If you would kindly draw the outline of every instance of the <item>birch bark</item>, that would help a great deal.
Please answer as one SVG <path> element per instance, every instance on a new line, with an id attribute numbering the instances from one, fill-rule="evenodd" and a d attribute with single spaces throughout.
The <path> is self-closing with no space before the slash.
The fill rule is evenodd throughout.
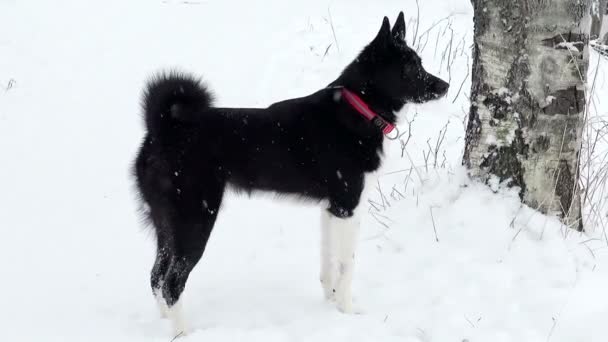
<path id="1" fill-rule="evenodd" d="M 578 176 L 579 172 L 579 155 L 585 110 L 585 83 L 589 57 L 588 44 L 590 29 L 590 0 L 472 0 L 475 13 L 475 36 L 471 103 L 463 161 L 473 177 L 488 182 L 495 179 L 520 188 L 520 197 L 524 203 L 545 213 L 560 215 L 564 223 L 574 228 L 582 229 Z"/>
<path id="2" fill-rule="evenodd" d="M 602 36 L 603 21 L 606 16 L 606 7 L 608 3 L 608 0 L 591 0 L 591 24 L 590 37 L 593 39 L 598 39 L 602 40 L 603 34 Z"/>

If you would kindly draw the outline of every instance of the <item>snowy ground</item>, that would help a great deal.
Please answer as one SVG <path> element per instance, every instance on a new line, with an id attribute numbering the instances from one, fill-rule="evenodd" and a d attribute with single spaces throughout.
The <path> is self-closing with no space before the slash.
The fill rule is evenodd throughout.
<path id="1" fill-rule="evenodd" d="M 403 154 L 399 142 L 392 143 L 379 190 L 372 195 L 360 243 L 354 288 L 357 303 L 366 313 L 346 317 L 324 302 L 318 278 L 319 241 L 318 208 L 282 203 L 265 196 L 254 199 L 228 197 L 202 262 L 192 274 L 185 295 L 186 311 L 196 330 L 182 341 L 579 341 L 608 341 L 608 296 L 608 251 L 600 228 L 588 237 L 564 230 L 556 221 L 521 206 L 514 191 L 494 191 L 468 180 L 460 164 L 470 83 L 467 79 L 472 32 L 472 12 L 469 1 L 421 0 L 418 35 L 415 0 L 253 1 L 217 0 L 58 1 L 4 0 L 0 4 L 0 252 L 2 307 L 0 314 L 0 341 L 171 341 L 169 323 L 159 318 L 147 283 L 155 246 L 149 232 L 141 229 L 129 175 L 129 166 L 143 134 L 138 105 L 141 88 L 148 74 L 164 67 L 178 67 L 206 76 L 222 106 L 264 106 L 283 98 L 305 95 L 329 83 L 376 33 L 384 14 L 394 20 L 401 9 L 409 19 L 408 38 L 414 38 L 428 70 L 452 81 L 449 96 L 439 102 L 403 110 L 401 128 L 404 133 L 412 119 L 412 137 Z M 598 93 L 608 91 L 608 61 L 602 61 L 598 75 Z M 608 115 L 607 99 L 595 96 L 595 115 Z M 424 157 L 444 131 L 437 156 Z"/>

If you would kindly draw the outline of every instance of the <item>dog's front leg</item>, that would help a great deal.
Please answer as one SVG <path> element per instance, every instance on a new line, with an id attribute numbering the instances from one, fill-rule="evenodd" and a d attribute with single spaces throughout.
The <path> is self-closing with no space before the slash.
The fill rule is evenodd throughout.
<path id="1" fill-rule="evenodd" d="M 358 239 L 360 222 L 358 215 L 354 215 L 346 218 L 332 217 L 332 228 L 337 236 L 337 263 L 338 267 L 337 278 L 335 287 L 336 293 L 336 301 L 338 309 L 345 313 L 354 313 L 352 298 L 352 282 L 354 270 L 354 263 L 356 244 Z"/>
<path id="2" fill-rule="evenodd" d="M 351 287 L 353 278 L 355 251 L 359 235 L 361 211 L 362 206 L 360 202 L 362 193 L 364 192 L 365 180 L 363 174 L 347 174 L 344 172 L 337 172 L 337 178 L 335 183 L 332 183 L 331 189 L 328 225 L 331 232 L 331 237 L 335 237 L 335 243 L 331 244 L 334 249 L 333 255 L 336 255 L 336 262 L 337 266 L 334 272 L 335 286 L 334 284 L 336 304 L 339 310 L 345 313 L 354 313 Z"/>
<path id="3" fill-rule="evenodd" d="M 320 273 L 320 279 L 324 293 L 325 299 L 331 301 L 335 299 L 335 293 L 336 277 L 338 272 L 337 267 L 337 252 L 338 250 L 336 233 L 331 224 L 332 218 L 331 213 L 324 208 L 321 213 L 321 254 L 320 258 L 321 262 Z"/>

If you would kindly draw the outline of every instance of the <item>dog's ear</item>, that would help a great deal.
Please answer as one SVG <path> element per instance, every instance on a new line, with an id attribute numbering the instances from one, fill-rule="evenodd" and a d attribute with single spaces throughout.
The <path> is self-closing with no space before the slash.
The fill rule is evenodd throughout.
<path id="1" fill-rule="evenodd" d="M 397 19 L 392 29 L 392 37 L 396 40 L 401 40 L 401 41 L 405 40 L 406 32 L 406 26 L 404 17 L 404 13 L 401 11 L 399 14 Z"/>
<path id="2" fill-rule="evenodd" d="M 381 44 L 387 44 L 390 40 L 391 32 L 390 23 L 388 17 L 385 16 L 383 19 L 382 25 L 379 32 L 374 40 L 374 42 Z"/>

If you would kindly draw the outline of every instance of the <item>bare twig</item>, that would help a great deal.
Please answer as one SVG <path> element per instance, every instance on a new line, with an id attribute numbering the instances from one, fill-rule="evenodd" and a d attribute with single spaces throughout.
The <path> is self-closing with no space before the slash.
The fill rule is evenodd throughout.
<path id="1" fill-rule="evenodd" d="M 429 207 L 431 217 L 432 221 L 433 228 L 435 236 L 435 238 L 436 242 L 440 242 L 439 241 L 436 228 L 435 223 L 432 207 Z"/>
<path id="2" fill-rule="evenodd" d="M 401 157 L 403 158 L 405 151 L 406 147 L 407 147 L 409 142 L 412 137 L 412 126 L 418 114 L 418 112 L 416 111 L 412 120 L 408 120 L 406 116 L 406 120 L 408 124 L 408 128 L 407 132 L 408 136 L 404 141 L 401 137 L 406 134 L 405 132 L 400 135 L 399 138 L 401 149 Z"/>
<path id="3" fill-rule="evenodd" d="M 173 337 L 171 341 L 169 342 L 173 342 L 175 341 L 180 337 L 184 335 L 183 331 L 182 333 L 181 331 L 180 333 Z"/>
<path id="4" fill-rule="evenodd" d="M 331 14 L 330 8 L 328 6 L 328 11 L 329 21 L 332 31 L 333 36 L 338 52 L 340 52 L 339 44 L 333 23 L 333 20 Z"/>
<path id="5" fill-rule="evenodd" d="M 15 86 L 16 82 L 15 80 L 11 78 L 8 82 L 6 87 L 5 88 L 5 92 L 7 92 L 13 88 Z"/>
<path id="6" fill-rule="evenodd" d="M 327 56 L 330 49 L 332 45 L 332 43 L 330 43 L 326 49 L 323 55 L 322 59 L 323 61 L 326 56 Z"/>
<path id="7" fill-rule="evenodd" d="M 468 53 L 467 56 L 467 69 L 466 67 L 467 73 L 460 86 L 457 93 L 452 102 L 453 103 L 455 103 L 459 96 L 465 83 L 469 77 L 470 75 L 470 59 Z"/>
<path id="8" fill-rule="evenodd" d="M 413 39 L 413 43 L 415 43 L 417 38 L 419 29 L 420 21 L 420 13 L 419 0 L 416 0 L 417 13 L 416 26 L 414 33 Z"/>

